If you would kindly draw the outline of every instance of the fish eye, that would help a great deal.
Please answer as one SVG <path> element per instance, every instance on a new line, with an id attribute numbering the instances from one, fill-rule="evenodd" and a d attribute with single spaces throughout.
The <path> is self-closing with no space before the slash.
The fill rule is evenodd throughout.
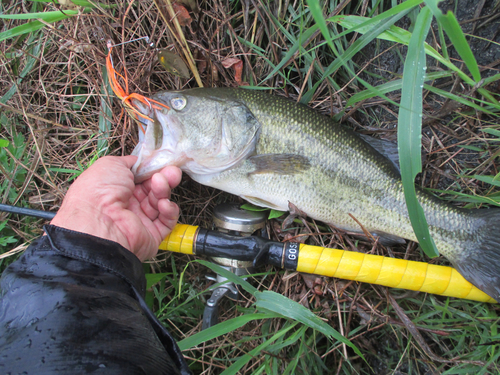
<path id="1" fill-rule="evenodd" d="M 187 104 L 187 100 L 185 97 L 181 96 L 177 97 L 173 97 L 175 98 L 171 99 L 171 105 L 174 110 L 179 111 L 183 109 L 186 105 Z"/>

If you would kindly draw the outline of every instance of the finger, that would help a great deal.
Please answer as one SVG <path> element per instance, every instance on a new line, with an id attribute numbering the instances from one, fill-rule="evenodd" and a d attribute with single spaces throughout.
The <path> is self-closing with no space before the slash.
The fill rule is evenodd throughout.
<path id="1" fill-rule="evenodd" d="M 143 187 L 143 191 L 147 194 L 149 194 L 149 192 L 152 188 L 153 182 L 153 178 L 158 179 L 155 184 L 155 194 L 157 198 L 163 198 L 164 193 L 162 189 L 164 188 L 163 185 L 164 184 L 168 185 L 169 189 L 175 187 L 180 183 L 182 176 L 182 171 L 178 167 L 172 166 L 168 166 L 163 168 L 160 172 L 156 173 L 150 178 L 137 185 Z M 158 175 L 166 178 L 167 180 L 159 179 L 161 177 L 153 177 Z M 142 194 L 137 198 L 142 200 L 143 198 Z"/>
<path id="2" fill-rule="evenodd" d="M 131 169 L 137 160 L 137 156 L 132 155 L 124 156 L 112 156 L 108 155 L 100 158 L 95 162 L 93 164 L 90 168 L 101 168 L 105 169 L 110 168 L 115 168 L 118 166 L 122 166 L 127 169 Z"/>
<path id="3" fill-rule="evenodd" d="M 157 173 L 151 177 L 151 191 L 157 199 L 170 199 L 171 193 L 169 182 L 167 178 L 168 177 L 161 173 Z"/>
<path id="4" fill-rule="evenodd" d="M 136 189 L 134 192 L 134 194 L 139 201 L 143 201 L 142 200 L 147 198 L 147 197 L 150 193 L 151 190 L 152 178 L 148 178 L 148 179 L 136 185 Z"/>
<path id="5" fill-rule="evenodd" d="M 139 201 L 146 199 L 151 193 L 153 184 L 154 184 L 155 188 L 155 195 L 157 199 L 165 198 L 169 198 L 170 190 L 168 182 L 164 176 L 157 173 L 147 180 L 141 183 L 136 185 L 136 190 L 135 188 L 134 194 Z M 153 177 L 156 182 L 153 183 Z"/>
<path id="6" fill-rule="evenodd" d="M 138 186 L 142 186 L 145 190 L 149 192 L 151 188 L 151 182 L 152 178 L 151 177 L 138 184 Z"/>
<path id="7" fill-rule="evenodd" d="M 141 201 L 140 204 L 141 209 L 146 216 L 151 220 L 155 220 L 159 215 L 158 204 L 158 199 L 153 195 L 155 194 L 150 193 L 147 198 Z"/>
<path id="8" fill-rule="evenodd" d="M 133 195 L 134 195 L 134 199 L 131 199 L 129 205 L 129 209 L 141 218 L 141 220 L 149 220 L 150 222 L 156 219 L 159 214 L 157 205 L 158 201 L 151 192 L 146 190 L 143 185 L 136 185 Z"/>
<path id="9" fill-rule="evenodd" d="M 141 204 L 141 200 L 137 199 L 135 192 L 134 193 L 134 197 L 129 200 L 129 202 L 128 209 L 133 213 L 139 217 L 143 216 L 142 211 L 140 204 Z"/>
<path id="10" fill-rule="evenodd" d="M 137 156 L 133 155 L 128 155 L 126 156 L 118 157 L 119 159 L 123 164 L 125 166 L 129 169 L 131 169 L 136 162 L 138 158 Z"/>
<path id="11" fill-rule="evenodd" d="M 182 172 L 178 167 L 172 166 L 168 166 L 164 168 L 163 168 L 159 173 L 167 178 L 168 183 L 171 188 L 173 188 L 177 186 L 180 182 L 182 177 Z"/>
<path id="12" fill-rule="evenodd" d="M 151 179 L 151 189 L 148 193 L 147 197 L 141 203 L 141 207 L 146 215 L 152 219 L 156 219 L 160 213 L 158 203 L 161 200 L 169 200 L 171 195 L 171 190 L 166 176 L 157 172 Z M 144 186 L 143 187 L 141 195 L 146 193 Z"/>
<path id="13" fill-rule="evenodd" d="M 148 197 L 150 190 L 151 189 L 147 189 L 144 185 L 140 184 L 138 185 L 136 185 L 134 189 L 134 197 L 140 202 L 141 202 Z"/>
<path id="14" fill-rule="evenodd" d="M 166 236 L 173 229 L 177 223 L 180 212 L 179 208 L 177 204 L 166 199 L 163 199 L 158 202 L 159 211 L 160 213 L 158 219 L 155 223 L 162 234 L 162 236 Z M 159 227 L 160 222 L 164 229 Z"/>
<path id="15" fill-rule="evenodd" d="M 166 177 L 158 173 L 153 175 L 151 179 L 151 189 L 148 194 L 147 199 L 146 199 L 150 207 L 151 207 L 158 212 L 158 201 L 161 199 L 170 199 L 170 188 L 167 181 Z M 145 190 L 143 186 L 143 191 Z"/>

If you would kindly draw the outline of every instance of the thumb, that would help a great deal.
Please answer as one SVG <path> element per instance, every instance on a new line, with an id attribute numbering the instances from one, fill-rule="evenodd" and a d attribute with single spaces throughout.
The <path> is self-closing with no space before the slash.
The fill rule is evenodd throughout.
<path id="1" fill-rule="evenodd" d="M 128 156 L 123 156 L 119 158 L 122 163 L 129 169 L 131 169 L 135 163 L 137 161 L 138 157 L 134 155 L 126 155 Z"/>

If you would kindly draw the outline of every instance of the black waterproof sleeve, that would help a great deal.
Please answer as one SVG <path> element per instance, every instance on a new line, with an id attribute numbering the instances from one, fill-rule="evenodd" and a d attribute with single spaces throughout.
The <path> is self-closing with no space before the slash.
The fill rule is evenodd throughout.
<path id="1" fill-rule="evenodd" d="M 0 374 L 9 374 L 191 374 L 181 353 L 173 339 L 148 308 L 144 301 L 146 283 L 141 263 L 136 256 L 115 242 L 49 225 L 44 228 L 47 235 L 36 240 L 26 251 L 21 258 L 6 269 L 0 281 L 1 292 L 0 307 Z"/>

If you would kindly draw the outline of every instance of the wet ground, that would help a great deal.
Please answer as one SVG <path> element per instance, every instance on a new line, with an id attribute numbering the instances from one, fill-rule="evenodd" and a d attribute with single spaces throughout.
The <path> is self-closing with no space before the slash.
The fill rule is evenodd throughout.
<path id="1" fill-rule="evenodd" d="M 473 170 L 482 164 L 491 153 L 480 139 L 486 137 L 482 131 L 484 124 L 491 122 L 494 126 L 497 120 L 435 94 L 424 91 L 424 117 L 423 128 L 424 170 L 431 170 L 420 178 L 420 182 L 425 186 L 440 189 L 447 189 L 457 180 L 452 176 L 458 174 L 463 170 Z M 477 61 L 483 79 L 500 73 L 500 5 L 498 1 L 451 0 L 440 2 L 440 8 L 444 11 L 453 11 L 468 40 L 471 49 Z M 362 77 L 375 86 L 397 78 L 402 74 L 407 47 L 377 40 L 365 48 L 354 60 L 361 66 L 373 60 Z M 388 104 L 378 105 L 374 99 L 374 106 L 367 103 L 365 117 L 360 110 L 354 120 L 369 132 L 381 127 L 387 130 L 375 133 L 382 138 L 395 141 L 398 107 Z M 447 53 L 456 65 L 467 71 L 460 57 L 445 34 L 443 43 L 437 23 L 433 22 L 426 42 L 442 54 Z M 455 76 L 426 82 L 437 88 L 465 97 L 479 97 L 474 88 L 468 87 Z M 427 72 L 440 72 L 446 68 L 432 58 L 427 57 Z M 398 26 L 407 29 L 411 27 L 411 14 L 398 21 Z M 478 173 L 493 174 L 499 173 L 492 162 Z M 486 87 L 494 94 L 500 93 L 500 84 L 498 80 Z M 388 94 L 390 98 L 399 101 L 400 91 L 395 91 Z M 468 146 L 466 150 L 456 144 Z M 447 44 L 444 52 L 443 44 Z M 479 149 L 474 152 L 471 148 Z"/>

